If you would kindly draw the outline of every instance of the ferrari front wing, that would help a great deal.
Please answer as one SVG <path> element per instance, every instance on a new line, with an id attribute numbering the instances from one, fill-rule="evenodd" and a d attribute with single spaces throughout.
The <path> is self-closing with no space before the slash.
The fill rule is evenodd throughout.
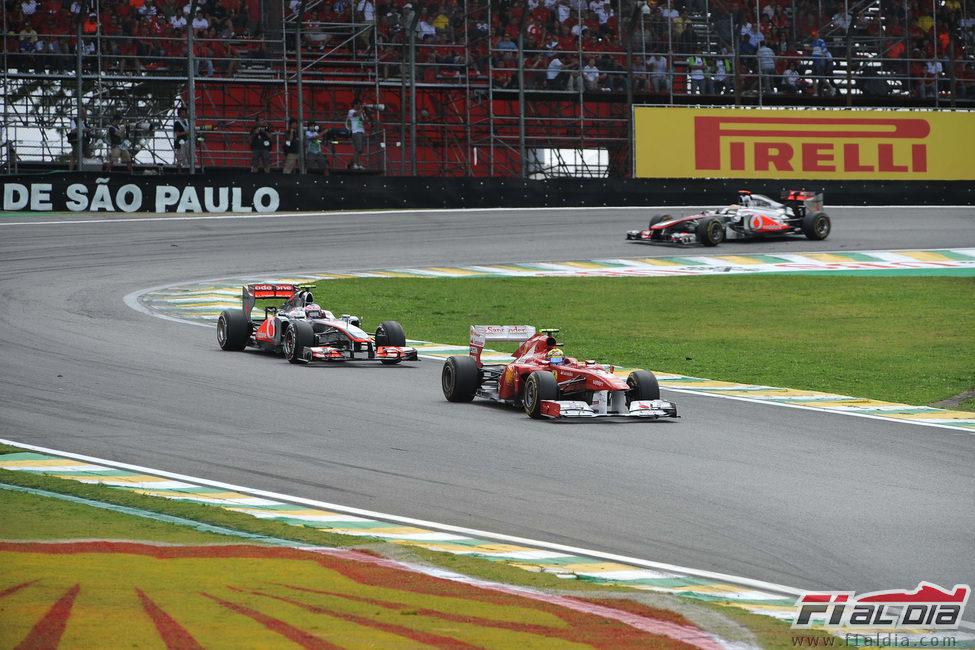
<path id="1" fill-rule="evenodd" d="M 676 403 L 664 400 L 636 400 L 630 403 L 628 407 L 624 405 L 620 408 L 612 409 L 602 408 L 600 403 L 590 404 L 584 401 L 554 400 L 542 400 L 541 405 L 541 414 L 545 417 L 555 419 L 595 418 L 633 418 L 653 420 L 665 417 L 678 417 Z"/>

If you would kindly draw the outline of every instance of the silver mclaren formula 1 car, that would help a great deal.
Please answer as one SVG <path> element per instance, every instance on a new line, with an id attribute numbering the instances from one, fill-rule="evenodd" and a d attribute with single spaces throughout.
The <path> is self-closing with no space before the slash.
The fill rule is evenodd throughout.
<path id="1" fill-rule="evenodd" d="M 831 228 L 830 218 L 823 210 L 823 194 L 798 190 L 783 192 L 781 202 L 749 191 L 740 191 L 738 204 L 681 217 L 658 215 L 651 218 L 647 229 L 628 231 L 625 239 L 646 242 L 685 244 L 697 243 L 706 246 L 715 246 L 728 239 L 759 239 L 800 233 L 810 240 L 823 240 L 829 235 Z"/>
<path id="2" fill-rule="evenodd" d="M 315 361 L 344 361 L 377 360 L 385 364 L 396 364 L 406 360 L 418 360 L 417 349 L 407 346 L 403 329 L 397 321 L 382 321 L 372 336 L 362 330 L 359 317 L 346 314 L 339 317 L 315 303 L 310 288 L 291 284 L 266 283 L 246 285 L 242 288 L 242 309 L 229 309 L 222 312 L 217 321 L 217 340 L 222 350 L 238 351 L 251 347 L 285 356 L 291 363 L 307 363 Z M 252 319 L 251 314 L 257 300 L 269 300 L 286 299 L 282 306 L 265 306 L 263 319 Z"/>

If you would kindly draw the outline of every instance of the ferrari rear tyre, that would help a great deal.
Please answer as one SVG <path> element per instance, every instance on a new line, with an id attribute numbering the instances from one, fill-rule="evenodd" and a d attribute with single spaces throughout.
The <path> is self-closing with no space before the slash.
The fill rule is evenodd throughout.
<path id="1" fill-rule="evenodd" d="M 451 356 L 445 361 L 442 371 L 442 388 L 445 398 L 452 402 L 469 402 L 473 400 L 480 385 L 480 371 L 473 357 L 467 356 Z"/>
<path id="2" fill-rule="evenodd" d="M 404 347 L 406 344 L 405 332 L 399 322 L 393 321 L 385 321 L 380 324 L 376 331 L 375 338 L 375 343 L 377 347 L 382 346 L 389 346 Z M 400 363 L 401 359 L 382 360 L 382 364 L 389 365 Z"/>
<path id="3" fill-rule="evenodd" d="M 802 228 L 804 235 L 811 240 L 823 240 L 829 235 L 831 228 L 831 221 L 828 215 L 822 212 L 812 212 L 805 215 L 803 219 Z"/>
<path id="4" fill-rule="evenodd" d="M 531 418 L 538 419 L 542 418 L 542 402 L 546 400 L 555 400 L 558 396 L 558 387 L 556 378 L 552 373 L 545 371 L 534 371 L 528 376 L 525 386 L 523 399 L 525 411 Z"/>
<path id="5" fill-rule="evenodd" d="M 627 405 L 634 401 L 645 400 L 656 400 L 660 399 L 660 391 L 658 382 L 655 376 L 652 372 L 644 370 L 638 370 L 629 374 L 626 381 L 630 388 L 627 392 L 626 399 Z"/>
<path id="6" fill-rule="evenodd" d="M 696 237 L 697 241 L 705 246 L 713 247 L 723 242 L 725 238 L 725 229 L 724 225 L 720 219 L 713 217 L 701 221 L 696 228 Z"/>
<path id="7" fill-rule="evenodd" d="M 290 363 L 302 363 L 307 361 L 303 356 L 304 348 L 314 346 L 314 333 L 312 325 L 308 322 L 296 320 L 290 323 L 285 332 L 282 341 L 282 350 Z"/>
<path id="8" fill-rule="evenodd" d="M 222 350 L 229 351 L 242 351 L 250 340 L 251 332 L 251 323 L 241 310 L 225 310 L 219 315 L 217 326 L 217 341 Z"/>

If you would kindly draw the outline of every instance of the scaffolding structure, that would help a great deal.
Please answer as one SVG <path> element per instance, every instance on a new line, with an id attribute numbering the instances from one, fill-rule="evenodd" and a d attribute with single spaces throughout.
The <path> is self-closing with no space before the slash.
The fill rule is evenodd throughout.
<path id="1" fill-rule="evenodd" d="M 739 54 L 734 35 L 740 26 L 721 22 L 704 0 L 690 28 L 692 42 L 728 58 L 729 80 L 715 91 L 694 86 L 688 63 L 687 41 L 677 37 L 669 23 L 662 29 L 639 2 L 616 0 L 610 4 L 620 38 L 590 52 L 580 31 L 572 46 L 554 48 L 565 59 L 559 84 L 551 83 L 553 48 L 532 49 L 523 38 L 530 28 L 527 12 L 512 17 L 510 6 L 480 0 L 460 0 L 448 31 L 425 36 L 422 27 L 428 19 L 423 2 L 383 5 L 393 7 L 388 15 L 369 17 L 356 10 L 340 19 L 323 19 L 327 6 L 321 0 L 263 0 L 260 20 L 239 33 L 217 35 L 205 30 L 134 38 L 109 34 L 100 24 L 83 33 L 82 13 L 76 19 L 76 34 L 37 34 L 8 39 L 2 55 L 3 129 L 0 131 L 0 164 L 11 172 L 19 164 L 67 165 L 72 157 L 69 136 L 83 108 L 87 125 L 95 135 L 83 168 L 100 168 L 108 150 L 105 131 L 113 115 L 120 113 L 130 126 L 126 144 L 140 168 L 170 169 L 175 163 L 173 124 L 178 106 L 189 107 L 195 171 L 250 166 L 249 130 L 258 116 L 264 117 L 272 128 L 272 166 L 283 165 L 283 132 L 289 117 L 330 128 L 322 150 L 331 170 L 346 170 L 352 157 L 352 145 L 344 131 L 350 106 L 356 99 L 366 103 L 370 122 L 364 157 L 366 171 L 388 175 L 553 177 L 553 176 L 626 176 L 632 172 L 632 107 L 637 104 L 763 106 L 922 106 L 935 108 L 975 108 L 971 78 L 956 77 L 955 51 L 970 52 L 975 33 L 953 32 L 934 42 L 951 44 L 944 74 L 926 92 L 918 61 L 899 49 L 904 43 L 886 33 L 879 0 L 843 4 L 856 23 L 838 33 L 827 17 L 821 35 L 828 39 L 837 64 L 828 77 L 811 77 L 809 53 L 791 55 L 812 80 L 830 92 L 785 95 Z M 663 84 L 651 83 L 649 71 L 640 65 L 655 54 L 668 61 Z M 101 17 L 112 7 L 93 0 L 92 11 Z M 14 33 L 13 18 L 4 13 L 3 33 Z M 584 66 L 594 65 L 598 55 L 601 69 L 590 79 Z M 24 43 L 38 40 L 49 49 L 24 49 Z M 516 36 L 507 44 L 498 34 L 505 31 Z"/>

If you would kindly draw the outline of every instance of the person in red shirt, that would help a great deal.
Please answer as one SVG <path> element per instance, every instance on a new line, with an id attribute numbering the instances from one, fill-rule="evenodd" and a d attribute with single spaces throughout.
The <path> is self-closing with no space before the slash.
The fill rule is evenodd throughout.
<path id="1" fill-rule="evenodd" d="M 211 39 L 210 44 L 210 51 L 215 73 L 229 76 L 233 76 L 237 70 L 236 61 L 231 57 L 230 52 L 225 40 L 218 38 L 213 28 L 209 28 L 207 37 Z"/>
<path id="2" fill-rule="evenodd" d="M 554 15 L 550 8 L 549 8 L 542 3 L 538 3 L 540 4 L 532 11 L 532 15 L 538 24 L 546 27 L 551 26 L 554 19 Z"/>
<path id="3" fill-rule="evenodd" d="M 82 32 L 86 35 L 93 35 L 97 33 L 98 29 L 98 20 L 96 15 L 93 11 L 82 21 Z"/>
<path id="4" fill-rule="evenodd" d="M 579 46 L 577 37 L 571 33 L 571 29 L 562 23 L 559 28 L 559 32 L 557 37 L 558 43 L 558 49 L 564 51 L 573 51 L 577 50 Z"/>
<path id="5" fill-rule="evenodd" d="M 504 51 L 500 56 L 495 59 L 491 74 L 493 86 L 497 88 L 510 88 L 515 86 L 515 75 L 516 65 L 509 51 Z"/>
<path id="6" fill-rule="evenodd" d="M 142 64 L 137 54 L 137 47 L 135 41 L 131 38 L 126 38 L 121 43 L 119 47 L 119 72 L 123 74 L 130 72 L 142 73 L 143 69 Z"/>

